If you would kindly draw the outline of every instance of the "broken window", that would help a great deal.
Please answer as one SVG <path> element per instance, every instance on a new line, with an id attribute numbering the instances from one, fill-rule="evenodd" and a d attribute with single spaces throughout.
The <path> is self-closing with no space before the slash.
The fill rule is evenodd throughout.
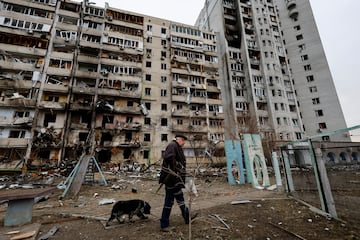
<path id="1" fill-rule="evenodd" d="M 144 118 L 144 124 L 146 125 L 150 125 L 151 123 L 151 118 Z"/>
<path id="2" fill-rule="evenodd" d="M 102 121 L 102 127 L 105 128 L 107 123 L 113 124 L 114 122 L 114 116 L 112 115 L 104 115 Z"/>
<path id="3" fill-rule="evenodd" d="M 143 158 L 145 159 L 149 159 L 150 153 L 149 155 L 149 150 L 143 150 Z"/>
<path id="4" fill-rule="evenodd" d="M 21 118 L 28 117 L 30 116 L 30 112 L 28 111 L 25 112 L 21 111 L 15 111 L 14 116 L 14 118 Z"/>
<path id="5" fill-rule="evenodd" d="M 161 134 L 161 141 L 168 141 L 168 135 L 166 134 Z"/>
<path id="6" fill-rule="evenodd" d="M 320 130 L 321 129 L 326 129 L 327 127 L 326 123 L 324 122 L 318 124 Z"/>
<path id="7" fill-rule="evenodd" d="M 151 103 L 149 102 L 145 102 L 145 107 L 149 110 L 151 110 Z"/>
<path id="8" fill-rule="evenodd" d="M 85 13 L 91 15 L 101 17 L 105 16 L 104 15 L 104 10 L 99 8 L 90 7 L 86 7 L 85 9 Z"/>
<path id="9" fill-rule="evenodd" d="M 44 126 L 47 127 L 49 126 L 49 123 L 55 123 L 56 121 L 56 116 L 57 116 L 56 114 L 46 113 L 44 119 Z"/>
<path id="10" fill-rule="evenodd" d="M 313 87 L 309 87 L 309 91 L 312 93 L 317 92 L 317 87 L 315 86 L 311 86 Z"/>
<path id="11" fill-rule="evenodd" d="M 79 137 L 79 141 L 84 142 L 86 142 L 88 135 L 88 133 L 86 132 L 80 132 L 78 136 Z"/>
<path id="12" fill-rule="evenodd" d="M 310 75 L 306 77 L 307 81 L 308 82 L 310 82 L 314 81 L 314 76 L 312 75 Z"/>
<path id="13" fill-rule="evenodd" d="M 11 130 L 9 134 L 9 138 L 25 138 L 25 136 L 26 132 L 23 130 Z"/>
<path id="14" fill-rule="evenodd" d="M 145 95 L 150 96 L 151 94 L 151 88 L 145 88 Z"/>
<path id="15" fill-rule="evenodd" d="M 313 105 L 320 104 L 320 99 L 318 98 L 314 98 L 313 97 L 312 102 Z"/>
<path id="16" fill-rule="evenodd" d="M 150 142 L 151 141 L 150 134 L 148 133 L 144 133 L 144 142 Z"/>
<path id="17" fill-rule="evenodd" d="M 167 90 L 165 89 L 161 89 L 161 96 L 164 97 L 167 95 Z"/>
<path id="18" fill-rule="evenodd" d="M 324 116 L 323 111 L 324 110 L 315 110 L 315 115 L 318 117 Z"/>
<path id="19" fill-rule="evenodd" d="M 101 139 L 101 145 L 105 144 L 103 143 L 106 142 L 111 142 L 113 137 L 112 137 L 111 133 L 105 132 L 103 134 L 102 132 Z"/>
<path id="20" fill-rule="evenodd" d="M 167 126 L 168 124 L 168 119 L 166 118 L 161 118 L 161 126 Z"/>
<path id="21" fill-rule="evenodd" d="M 161 110 L 163 111 L 167 111 L 167 104 L 161 104 Z"/>

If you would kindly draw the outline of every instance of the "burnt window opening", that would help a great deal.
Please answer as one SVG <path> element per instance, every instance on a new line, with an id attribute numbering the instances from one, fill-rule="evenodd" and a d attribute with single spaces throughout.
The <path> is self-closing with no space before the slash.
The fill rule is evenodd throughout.
<path id="1" fill-rule="evenodd" d="M 101 140 L 100 144 L 103 145 L 105 141 L 106 142 L 111 142 L 113 137 L 112 136 L 110 133 L 102 133 L 101 138 Z"/>
<path id="2" fill-rule="evenodd" d="M 144 118 L 144 124 L 146 125 L 150 125 L 151 123 L 151 118 Z"/>
<path id="3" fill-rule="evenodd" d="M 43 150 L 41 151 L 37 154 L 37 156 L 38 158 L 43 159 L 49 160 L 50 158 L 50 151 L 48 150 Z"/>
<path id="4" fill-rule="evenodd" d="M 126 119 L 126 123 L 132 123 L 133 121 L 133 117 L 129 116 L 127 116 Z"/>
<path id="5" fill-rule="evenodd" d="M 131 159 L 132 153 L 131 149 L 130 148 L 126 148 L 126 150 L 125 148 L 123 154 L 124 160 L 129 159 Z"/>
<path id="6" fill-rule="evenodd" d="M 9 136 L 9 138 L 25 138 L 25 131 L 17 130 L 12 130 L 14 131 L 10 131 Z"/>
<path id="7" fill-rule="evenodd" d="M 112 155 L 110 150 L 101 150 L 98 154 L 98 161 L 101 163 L 110 162 L 111 160 L 111 155 Z"/>
<path id="8" fill-rule="evenodd" d="M 168 135 L 166 134 L 161 134 L 161 141 L 166 141 L 167 143 L 168 139 Z"/>
<path id="9" fill-rule="evenodd" d="M 167 104 L 161 104 L 161 110 L 163 111 L 167 111 Z"/>
<path id="10" fill-rule="evenodd" d="M 86 142 L 88 135 L 87 131 L 86 134 L 84 131 L 83 133 L 79 133 L 79 141 L 84 142 Z"/>
<path id="11" fill-rule="evenodd" d="M 102 121 L 102 127 L 105 128 L 106 124 L 110 123 L 111 124 L 115 123 L 114 122 L 114 116 L 110 115 L 104 115 Z"/>
<path id="12" fill-rule="evenodd" d="M 126 142 L 130 142 L 132 139 L 132 133 L 130 132 L 126 132 L 125 135 L 125 140 Z"/>
<path id="13" fill-rule="evenodd" d="M 145 159 L 149 159 L 150 154 L 148 153 L 150 153 L 149 150 L 144 150 L 143 153 L 143 158 Z"/>
<path id="14" fill-rule="evenodd" d="M 151 135 L 149 133 L 145 133 L 144 136 L 144 142 L 150 142 L 151 140 Z"/>
<path id="15" fill-rule="evenodd" d="M 161 126 L 167 126 L 168 124 L 168 122 L 167 118 L 162 118 L 161 121 Z"/>
<path id="16" fill-rule="evenodd" d="M 56 114 L 47 113 L 46 115 L 45 113 L 44 122 L 44 126 L 47 127 L 49 126 L 49 123 L 55 123 L 56 121 Z"/>

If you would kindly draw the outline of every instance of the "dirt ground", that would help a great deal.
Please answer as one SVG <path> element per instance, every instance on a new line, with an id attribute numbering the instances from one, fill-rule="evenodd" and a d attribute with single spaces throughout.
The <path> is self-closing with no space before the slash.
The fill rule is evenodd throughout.
<path id="1" fill-rule="evenodd" d="M 76 199 L 66 198 L 59 200 L 64 191 L 59 189 L 52 193 L 49 198 L 34 205 L 32 223 L 21 226 L 0 228 L 0 239 L 8 240 L 15 235 L 6 235 L 6 233 L 17 230 L 21 231 L 37 224 L 39 231 L 36 237 L 27 239 L 40 239 L 54 227 L 58 228 L 54 235 L 48 238 L 56 240 L 95 239 L 164 239 L 256 239 L 360 239 L 360 222 L 346 216 L 341 220 L 337 220 L 323 216 L 320 212 L 311 211 L 309 206 L 298 200 L 287 196 L 284 190 L 261 190 L 252 188 L 249 184 L 231 186 L 227 183 L 226 174 L 212 174 L 197 176 L 196 185 L 199 197 L 191 197 L 191 213 L 198 212 L 199 216 L 189 225 L 184 224 L 178 207 L 175 202 L 170 220 L 173 231 L 166 233 L 160 232 L 159 223 L 163 202 L 164 194 L 163 188 L 157 192 L 159 185 L 155 174 L 132 175 L 128 174 L 111 174 L 107 173 L 105 178 L 109 181 L 107 186 L 97 185 L 83 185 Z M 108 228 L 103 225 L 108 218 L 113 204 L 98 205 L 101 200 L 112 200 L 138 199 L 147 200 L 151 206 L 151 214 L 147 220 L 141 220 L 136 217 L 133 223 L 127 222 L 120 224 L 114 220 Z M 3 227 L 7 204 L 3 202 L 0 206 L 0 223 Z M 66 178 L 56 177 L 54 186 Z M 357 211 L 356 215 L 360 215 L 358 207 L 347 212 Z M 187 204 L 189 205 L 190 196 L 186 192 Z M 0 191 L 12 191 L 4 188 Z M 238 201 L 235 205 L 233 201 Z"/>

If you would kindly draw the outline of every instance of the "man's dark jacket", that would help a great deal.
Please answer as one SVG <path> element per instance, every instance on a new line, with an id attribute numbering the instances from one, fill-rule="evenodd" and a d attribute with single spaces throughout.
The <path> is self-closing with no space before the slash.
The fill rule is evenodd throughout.
<path id="1" fill-rule="evenodd" d="M 167 146 L 167 148 L 163 154 L 163 158 L 162 169 L 160 175 L 159 183 L 163 183 L 166 187 L 173 188 L 184 188 L 185 179 L 186 173 L 186 159 L 181 146 L 174 140 Z"/>

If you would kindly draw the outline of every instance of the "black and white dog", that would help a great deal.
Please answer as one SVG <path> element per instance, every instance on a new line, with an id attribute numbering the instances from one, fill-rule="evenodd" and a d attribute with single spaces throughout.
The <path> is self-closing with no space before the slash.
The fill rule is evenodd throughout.
<path id="1" fill-rule="evenodd" d="M 115 203 L 115 204 L 112 209 L 110 218 L 109 219 L 106 224 L 107 227 L 111 221 L 116 218 L 117 219 L 119 223 L 123 223 L 125 221 L 121 221 L 122 216 L 126 214 L 127 214 L 130 222 L 132 221 L 132 217 L 135 215 L 142 219 L 146 219 L 149 218 L 144 215 L 145 214 L 150 214 L 150 211 L 151 207 L 148 202 L 142 200 L 136 199 L 133 200 L 119 201 Z"/>

